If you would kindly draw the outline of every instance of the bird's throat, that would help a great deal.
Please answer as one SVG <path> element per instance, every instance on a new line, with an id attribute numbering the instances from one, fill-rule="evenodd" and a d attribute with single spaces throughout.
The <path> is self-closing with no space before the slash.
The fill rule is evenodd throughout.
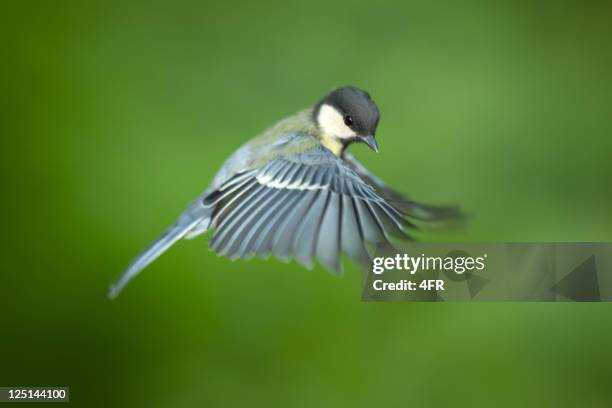
<path id="1" fill-rule="evenodd" d="M 322 134 L 320 139 L 323 146 L 324 146 L 329 150 L 335 155 L 339 157 L 341 156 L 343 151 L 344 151 L 345 145 L 340 141 L 336 138 L 334 138 L 324 133 Z"/>

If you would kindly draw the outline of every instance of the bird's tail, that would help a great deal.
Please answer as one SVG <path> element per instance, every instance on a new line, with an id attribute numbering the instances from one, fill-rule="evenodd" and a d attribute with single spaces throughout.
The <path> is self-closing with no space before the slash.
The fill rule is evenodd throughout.
<path id="1" fill-rule="evenodd" d="M 168 249 L 192 230 L 197 225 L 206 222 L 206 216 L 201 215 L 195 217 L 187 211 L 175 224 L 164 232 L 164 234 L 138 255 L 130 264 L 124 273 L 112 284 L 108 293 L 108 297 L 112 300 L 120 293 L 125 286 L 145 268 L 159 257 Z"/>

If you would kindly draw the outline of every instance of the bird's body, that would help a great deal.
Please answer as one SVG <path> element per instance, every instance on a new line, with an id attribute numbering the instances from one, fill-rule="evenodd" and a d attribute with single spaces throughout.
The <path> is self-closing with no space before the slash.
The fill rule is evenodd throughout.
<path id="1" fill-rule="evenodd" d="M 313 107 L 282 120 L 235 151 L 224 163 L 209 186 L 162 236 L 135 259 L 118 281 L 111 288 L 109 296 L 114 298 L 128 282 L 178 240 L 192 238 L 214 229 L 210 245 L 214 251 L 231 259 L 273 255 L 284 260 L 294 259 L 310 268 L 315 259 L 333 272 L 341 269 L 340 256 L 342 251 L 359 264 L 368 264 L 372 247 L 389 243 L 392 238 L 407 239 L 406 230 L 414 225 L 407 218 L 438 219 L 456 215 L 455 209 L 425 206 L 409 200 L 387 187 L 353 158 L 345 149 L 351 142 L 362 141 L 377 151 L 374 134 L 378 121 L 378 109 L 367 93 L 351 86 L 335 90 Z"/>
<path id="2" fill-rule="evenodd" d="M 301 153 L 321 144 L 316 136 L 317 130 L 311 122 L 312 109 L 307 109 L 280 121 L 246 143 L 233 153 L 224 163 L 207 190 L 215 189 L 237 173 L 259 167 L 273 159 L 278 152 L 279 146 L 283 148 L 282 154 L 289 155 L 296 153 Z"/>

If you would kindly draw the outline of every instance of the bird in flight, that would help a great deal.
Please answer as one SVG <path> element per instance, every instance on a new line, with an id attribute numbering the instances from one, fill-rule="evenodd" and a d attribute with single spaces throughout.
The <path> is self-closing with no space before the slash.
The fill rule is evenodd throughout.
<path id="1" fill-rule="evenodd" d="M 330 271 L 339 272 L 342 267 L 340 259 L 342 252 L 359 265 L 370 265 L 372 248 L 382 245 L 390 245 L 392 240 L 409 240 L 408 230 L 415 227 L 413 220 L 433 221 L 456 217 L 459 211 L 454 207 L 437 207 L 417 203 L 390 188 L 358 162 L 346 149 L 351 143 L 361 142 L 378 152 L 375 133 L 380 117 L 378 107 L 367 92 L 351 85 L 333 90 L 312 107 L 282 120 L 242 146 L 226 160 L 207 189 L 186 209 L 163 235 L 137 256 L 110 289 L 109 298 L 115 298 L 128 282 L 180 239 L 190 239 L 213 229 L 210 246 L 215 252 L 230 259 L 274 256 L 283 260 L 294 259 L 310 269 L 316 259 Z"/>

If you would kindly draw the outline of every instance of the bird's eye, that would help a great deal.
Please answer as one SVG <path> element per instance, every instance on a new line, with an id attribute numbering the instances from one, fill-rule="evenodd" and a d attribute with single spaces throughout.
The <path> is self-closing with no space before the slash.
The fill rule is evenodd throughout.
<path id="1" fill-rule="evenodd" d="M 345 115 L 347 116 L 344 116 L 344 121 L 345 125 L 349 127 L 352 126 L 353 122 L 353 118 L 349 115 Z"/>

